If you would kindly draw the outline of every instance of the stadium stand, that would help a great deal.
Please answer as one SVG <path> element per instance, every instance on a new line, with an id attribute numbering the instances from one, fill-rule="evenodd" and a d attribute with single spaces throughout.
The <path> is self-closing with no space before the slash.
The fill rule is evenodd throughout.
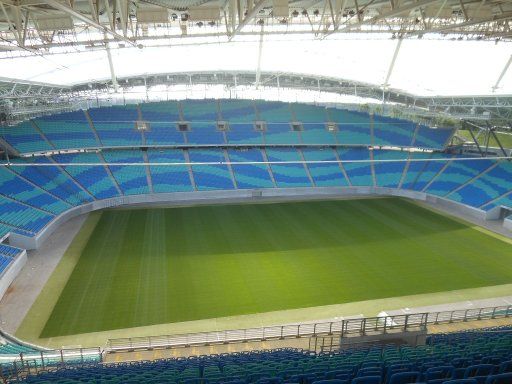
<path id="1" fill-rule="evenodd" d="M 220 107 L 220 116 L 221 120 L 232 122 L 252 122 L 258 120 L 255 106 L 254 101 L 250 100 L 221 100 L 219 105 Z"/>
<path id="2" fill-rule="evenodd" d="M 301 150 L 306 161 L 328 161 L 328 163 L 308 163 L 307 166 L 316 186 L 348 186 L 349 184 L 344 175 L 340 163 L 336 157 L 335 153 L 331 148 L 321 149 L 306 148 Z"/>
<path id="3" fill-rule="evenodd" d="M 437 129 L 428 127 L 420 124 L 412 144 L 415 147 L 430 149 L 437 149 L 444 148 L 445 146 L 453 135 L 455 131 L 452 129 Z"/>
<path id="4" fill-rule="evenodd" d="M 233 189 L 234 187 L 230 172 L 227 165 L 217 164 L 212 164 L 210 165 L 193 165 L 192 169 L 196 187 L 199 190 L 226 189 Z M 225 163 L 226 159 L 222 150 L 214 149 L 192 149 L 188 151 L 191 162 L 202 162 Z"/>
<path id="5" fill-rule="evenodd" d="M 475 158 L 447 153 L 443 150 L 454 129 L 436 129 L 398 119 L 359 112 L 304 104 L 241 100 L 186 100 L 178 102 L 147 103 L 129 106 L 100 108 L 42 117 L 13 128 L 1 128 L 2 138 L 27 157 L 13 157 L 8 165 L 0 170 L 0 238 L 13 231 L 31 235 L 36 234 L 57 216 L 69 209 L 90 202 L 122 196 L 155 193 L 269 188 L 349 186 L 398 188 L 428 193 L 484 210 L 512 205 L 512 166 L 510 161 Z M 136 122 L 141 120 L 148 124 L 142 132 L 136 129 Z M 179 131 L 178 122 L 188 122 L 190 130 Z M 73 150 L 76 146 L 96 148 L 86 152 Z M 32 154 L 39 151 L 53 151 L 45 155 Z M 226 123 L 222 130 L 218 130 L 218 122 Z M 255 126 L 255 122 L 262 122 L 259 131 Z M 65 152 L 55 150 L 73 149 Z"/>
<path id="6" fill-rule="evenodd" d="M 111 172 L 123 194 L 127 195 L 134 194 L 145 194 L 149 193 L 148 179 L 147 177 L 145 164 L 141 151 L 135 150 L 122 150 L 118 151 L 103 151 L 102 154 L 104 159 L 109 165 Z M 136 165 L 125 165 L 127 164 L 138 164 Z M 121 165 L 111 165 L 116 163 Z"/>
<path id="7" fill-rule="evenodd" d="M 139 120 L 139 114 L 135 105 L 121 107 L 117 106 L 106 108 L 92 108 L 88 112 L 92 120 L 93 126 L 104 146 L 110 146 L 114 147 L 121 146 L 143 145 L 141 132 L 136 129 L 135 125 L 135 121 Z"/>
<path id="8" fill-rule="evenodd" d="M 512 189 L 512 162 L 505 160 L 497 162 L 495 166 L 482 173 L 476 178 L 459 189 L 446 196 L 453 200 L 475 207 L 480 207 L 488 202 L 501 196 Z"/>
<path id="9" fill-rule="evenodd" d="M 495 162 L 491 160 L 468 161 L 464 160 L 460 161 L 454 161 L 458 158 L 456 156 L 448 165 L 438 177 L 436 177 L 426 190 L 428 193 L 441 196 L 445 196 L 459 186 L 461 186 L 468 182 L 487 170 L 487 169 L 495 164 Z"/>
<path id="10" fill-rule="evenodd" d="M 178 104 L 175 102 L 168 102 L 166 103 L 145 103 L 140 105 L 141 116 L 143 121 L 149 122 L 149 130 L 144 132 L 145 140 L 147 145 L 174 145 L 183 144 L 185 140 L 183 132 L 178 131 L 177 126 L 177 122 L 181 120 L 179 108 Z"/>
<path id="11" fill-rule="evenodd" d="M 0 345 L 0 355 L 10 355 L 37 351 L 36 349 L 22 345 L 16 344 L 9 342 L 5 342 L 1 344 Z"/>
<path id="12" fill-rule="evenodd" d="M 203 145 L 220 145 L 225 143 L 224 133 L 217 130 L 216 122 L 199 122 L 193 121 L 191 125 L 190 131 L 186 132 L 187 142 L 188 144 Z"/>
<path id="13" fill-rule="evenodd" d="M 370 154 L 369 150 L 365 148 L 341 148 L 337 150 L 339 157 L 342 161 L 345 170 L 352 186 L 373 186 L 374 184 L 372 174 Z"/>
<path id="14" fill-rule="evenodd" d="M 181 107 L 183 112 L 183 121 L 197 121 L 201 122 L 210 121 L 218 121 L 218 116 L 217 101 L 210 99 L 205 99 L 201 100 L 184 100 L 180 102 Z"/>
<path id="15" fill-rule="evenodd" d="M 63 170 L 71 176 L 84 191 L 95 199 L 104 199 L 118 196 L 121 194 L 116 186 L 115 182 L 108 172 L 102 161 L 96 153 L 77 153 L 75 154 L 60 154 L 52 157 L 55 162 L 61 164 L 67 164 L 62 166 Z M 81 164 L 96 164 L 94 165 L 79 165 Z"/>
<path id="16" fill-rule="evenodd" d="M 20 230 L 24 233 L 29 232 L 33 234 L 37 233 L 56 216 L 52 214 L 28 205 L 22 204 L 4 197 L 0 197 L 0 222 L 16 229 L 16 231 Z"/>
<path id="17" fill-rule="evenodd" d="M 338 144 L 347 145 L 371 145 L 372 141 L 371 130 L 371 122 L 370 115 L 363 113 L 337 109 L 329 108 L 327 110 L 329 121 L 337 123 L 338 129 L 336 132 L 336 139 Z"/>
<path id="18" fill-rule="evenodd" d="M 78 186 L 69 175 L 62 171 L 58 165 L 50 166 L 23 166 L 23 164 L 31 163 L 40 164 L 55 164 L 49 158 L 41 156 L 27 159 L 14 159 L 13 163 L 17 165 L 9 168 L 10 170 L 55 196 L 73 205 L 79 205 L 94 200 Z"/>
<path id="19" fill-rule="evenodd" d="M 139 105 L 113 106 L 46 116 L 30 122 L 24 122 L 13 128 L 3 127 L 0 132 L 4 139 L 21 153 L 30 153 L 60 149 L 94 148 L 101 147 L 124 147 L 146 145 L 156 146 L 161 145 L 205 144 L 248 144 L 264 142 L 268 144 L 369 145 L 424 148 L 429 149 L 443 149 L 454 133 L 454 129 L 435 129 L 403 120 L 361 112 L 305 104 L 242 100 L 185 100 L 180 102 L 143 103 Z M 218 121 L 226 122 L 230 130 L 226 135 L 216 129 Z M 262 133 L 253 129 L 256 120 L 266 123 L 266 132 Z M 189 122 L 190 132 L 179 132 L 178 122 Z M 141 131 L 135 127 L 141 121 L 147 124 Z M 333 123 L 335 129 L 330 132 L 327 128 L 327 123 Z M 291 123 L 297 123 L 293 131 Z"/>
<path id="20" fill-rule="evenodd" d="M 41 151 L 48 151 L 54 149 L 35 128 L 31 122 L 23 122 L 14 127 L 0 126 L 1 137 L 21 153 L 31 153 Z"/>
<path id="21" fill-rule="evenodd" d="M 237 186 L 239 189 L 250 188 L 271 188 L 275 186 L 270 175 L 270 171 L 267 164 L 233 164 L 232 167 Z M 264 160 L 261 151 L 258 149 L 251 149 L 231 150 L 230 148 L 227 152 L 231 162 L 253 162 L 262 163 Z"/>
<path id="22" fill-rule="evenodd" d="M 227 141 L 228 144 L 263 144 L 263 133 L 255 130 L 252 123 L 229 123 L 229 129 L 226 133 Z"/>
<path id="23" fill-rule="evenodd" d="M 432 153 L 432 154 L 422 168 L 421 171 L 411 184 L 408 185 L 408 188 L 413 190 L 422 191 L 428 188 L 429 184 L 435 179 L 437 175 L 441 173 L 448 164 L 451 159 L 451 155 L 436 153 Z"/>
<path id="24" fill-rule="evenodd" d="M 28 182 L 20 177 L 15 173 L 5 167 L 0 169 L 0 193 L 5 196 L 17 201 L 36 207 L 40 209 L 54 214 L 58 214 L 70 208 L 70 204 L 63 201 L 47 192 L 36 185 Z"/>
<path id="25" fill-rule="evenodd" d="M 376 174 L 376 185 L 381 187 L 398 188 L 400 184 L 407 163 L 406 161 L 409 156 L 409 152 L 382 150 L 374 150 L 373 153 L 375 176 Z M 378 162 L 381 160 L 385 160 L 385 162 Z M 397 161 L 390 161 L 388 160 L 399 160 Z"/>
<path id="26" fill-rule="evenodd" d="M 420 175 L 427 166 L 429 162 L 429 159 L 435 154 L 428 152 L 415 152 L 411 153 L 405 175 L 402 181 L 402 189 L 413 189 L 413 187 Z"/>
<path id="27" fill-rule="evenodd" d="M 23 252 L 23 250 L 3 244 L 0 244 L 0 276 L 4 270 L 10 265 L 13 260 L 14 262 L 14 258 Z"/>
<path id="28" fill-rule="evenodd" d="M 0 169 L 0 195 L 5 212 L 0 218 L 0 235 L 3 236 L 14 228 L 34 234 L 38 232 L 57 215 L 73 207 L 93 201 L 125 195 L 202 190 L 339 186 L 383 187 L 422 191 L 486 210 L 499 206 L 510 206 L 512 185 L 509 181 L 512 170 L 511 162 L 465 157 L 437 152 L 415 152 L 357 147 L 308 147 L 299 149 L 286 147 L 263 147 L 231 149 L 210 148 L 172 149 L 113 149 L 96 152 L 70 153 L 14 159 L 10 166 Z M 9 208 L 24 214 L 14 222 L 10 220 Z M 34 163 L 44 166 L 25 165 Z"/>
<path id="29" fill-rule="evenodd" d="M 193 187 L 191 183 L 189 172 L 189 167 L 185 165 L 166 166 L 162 165 L 150 165 L 150 169 L 153 188 L 154 193 L 193 191 Z M 169 149 L 155 150 L 149 149 L 147 153 L 149 163 L 184 163 L 185 159 L 182 151 Z"/>
<path id="30" fill-rule="evenodd" d="M 83 111 L 76 111 L 38 118 L 34 122 L 54 148 L 59 149 L 82 148 L 97 147 L 102 145 L 94 134 L 86 117 Z"/>
<path id="31" fill-rule="evenodd" d="M 304 161 L 298 151 L 292 148 L 282 148 L 278 149 L 274 148 L 267 148 L 265 151 L 269 162 L 285 162 L 283 163 L 271 163 L 271 167 L 276 183 L 278 187 L 311 187 L 312 185 L 305 168 L 304 164 L 298 163 L 299 162 Z M 296 162 L 294 163 L 285 163 L 287 162 Z"/>
<path id="32" fill-rule="evenodd" d="M 319 354 L 297 349 L 279 349 L 216 355 L 203 355 L 195 357 L 110 364 L 94 364 L 30 375 L 15 382 L 22 383 L 106 383 L 175 383 L 179 384 L 202 383 L 215 384 L 219 383 L 260 384 L 278 383 L 325 384 L 403 384 L 416 383 L 433 384 L 464 383 L 489 384 L 493 383 L 508 384 L 512 381 L 512 335 L 509 328 L 504 327 L 429 336 L 425 345 L 413 346 L 388 344 L 344 349 Z"/>
<path id="33" fill-rule="evenodd" d="M 374 140 L 373 144 L 379 146 L 388 146 L 411 147 L 416 127 L 416 124 L 403 120 L 391 118 L 390 117 L 374 115 L 373 118 L 373 130 Z"/>

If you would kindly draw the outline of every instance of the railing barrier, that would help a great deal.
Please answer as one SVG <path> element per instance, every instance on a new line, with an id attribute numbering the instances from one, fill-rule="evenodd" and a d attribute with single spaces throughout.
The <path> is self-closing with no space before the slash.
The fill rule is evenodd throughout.
<path id="1" fill-rule="evenodd" d="M 235 330 L 230 330 L 189 334 L 153 336 L 131 338 L 109 339 L 107 346 L 107 352 L 113 352 L 127 350 L 154 348 L 174 348 L 178 347 L 208 345 L 218 343 L 229 343 L 277 339 L 309 337 L 338 334 L 342 337 L 346 337 L 358 335 L 366 335 L 370 333 L 388 333 L 396 330 L 406 332 L 427 327 L 427 325 L 509 317 L 512 313 L 512 306 L 499 306 L 491 307 L 424 313 L 418 313 L 379 317 L 347 319 L 336 321 L 297 324 Z"/>

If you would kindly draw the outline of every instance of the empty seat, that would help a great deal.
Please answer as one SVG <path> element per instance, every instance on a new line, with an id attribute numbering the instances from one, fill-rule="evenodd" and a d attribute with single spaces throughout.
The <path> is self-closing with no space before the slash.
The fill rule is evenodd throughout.
<path id="1" fill-rule="evenodd" d="M 416 383 L 420 377 L 420 373 L 418 372 L 401 372 L 393 374 L 389 377 L 388 384 L 405 384 Z"/>
<path id="2" fill-rule="evenodd" d="M 492 375 L 487 377 L 485 384 L 511 384 L 512 382 L 512 373 L 501 373 L 503 374 Z"/>
<path id="3" fill-rule="evenodd" d="M 381 377 L 379 376 L 367 376 L 365 377 L 359 377 L 352 380 L 351 384 L 381 384 Z"/>

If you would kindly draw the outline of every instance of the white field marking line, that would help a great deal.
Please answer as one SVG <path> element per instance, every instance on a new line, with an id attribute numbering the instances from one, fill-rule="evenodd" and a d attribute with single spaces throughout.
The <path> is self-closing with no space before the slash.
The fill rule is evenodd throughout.
<path id="1" fill-rule="evenodd" d="M 113 163 L 102 162 L 92 163 L 9 163 L 0 163 L 0 166 L 18 167 L 35 166 L 45 167 L 68 166 L 102 166 L 106 165 L 111 166 L 183 166 L 206 165 L 252 165 L 275 164 L 318 164 L 373 163 L 421 162 L 440 161 L 438 162 L 453 161 L 498 160 L 512 160 L 512 157 L 506 156 L 494 156 L 492 157 L 447 158 L 425 159 L 386 159 L 372 160 L 368 159 L 360 160 L 328 160 L 272 161 L 240 161 L 228 162 L 224 161 L 212 162 L 168 162 L 148 163 L 144 162 L 130 163 L 123 162 Z"/>

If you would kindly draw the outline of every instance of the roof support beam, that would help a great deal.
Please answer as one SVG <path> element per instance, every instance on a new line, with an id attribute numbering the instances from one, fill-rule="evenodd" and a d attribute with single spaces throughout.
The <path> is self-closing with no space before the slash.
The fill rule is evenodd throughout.
<path id="1" fill-rule="evenodd" d="M 259 42 L 258 56 L 256 73 L 255 86 L 257 90 L 258 88 L 260 83 L 261 69 L 261 62 L 263 46 L 264 32 L 264 25 L 261 25 L 260 41 Z"/>
<path id="2" fill-rule="evenodd" d="M 398 37 L 398 41 L 396 46 L 394 52 L 386 77 L 383 84 L 384 89 L 387 89 L 389 86 L 389 80 L 392 74 L 395 64 L 397 58 L 402 44 L 403 39 Z"/>
<path id="3" fill-rule="evenodd" d="M 129 2 L 125 0 L 117 0 L 117 7 L 119 11 L 119 14 L 121 25 L 122 30 L 125 37 L 127 36 L 128 24 L 128 12 Z"/>
<path id="4" fill-rule="evenodd" d="M 441 27 L 435 28 L 434 29 L 406 32 L 407 37 L 408 36 L 421 35 L 429 33 L 435 33 L 444 32 L 451 29 L 454 34 L 453 29 L 467 27 L 492 22 L 503 21 L 507 20 L 512 19 L 512 13 L 508 13 L 501 16 L 489 18 L 488 19 L 472 20 L 454 24 L 447 24 Z"/>
<path id="5" fill-rule="evenodd" d="M 236 28 L 232 33 L 229 38 L 229 42 L 230 41 L 256 16 L 266 3 L 266 0 L 258 0 L 254 5 L 252 9 L 248 12 L 244 19 L 240 22 Z"/>
<path id="6" fill-rule="evenodd" d="M 46 3 L 56 9 L 60 10 L 81 21 L 95 28 L 108 34 L 113 36 L 115 39 L 124 41 L 131 45 L 135 46 L 135 43 L 126 37 L 121 35 L 110 29 L 98 23 L 84 15 L 78 12 L 72 8 L 56 0 L 46 0 Z"/>
<path id="7" fill-rule="evenodd" d="M 10 30 L 13 34 L 17 42 L 21 47 L 23 45 L 22 44 L 20 32 L 21 30 L 16 20 L 12 21 L 3 3 L 1 1 L 0 3 L 0 7 L 8 24 L 10 28 Z M 16 6 L 11 6 L 11 8 L 16 8 Z"/>
<path id="8" fill-rule="evenodd" d="M 105 45 L 108 59 L 112 82 L 115 92 L 117 93 L 119 89 L 119 85 L 115 74 L 115 70 L 112 57 L 110 48 L 106 36 L 105 37 L 106 42 Z"/>
<path id="9" fill-rule="evenodd" d="M 372 18 L 367 20 L 362 19 L 355 23 L 345 25 L 343 28 L 338 29 L 339 32 L 344 31 L 348 31 L 361 26 L 365 24 L 373 24 L 383 19 L 394 17 L 399 15 L 404 12 L 411 11 L 417 8 L 426 6 L 441 1 L 439 0 L 419 0 L 421 1 L 414 2 L 414 1 L 407 4 L 390 10 Z"/>
<path id="10" fill-rule="evenodd" d="M 508 60 L 500 75 L 495 84 L 492 88 L 492 91 L 495 92 L 498 88 L 500 83 L 507 72 L 509 68 L 512 63 L 512 55 L 511 55 Z"/>

